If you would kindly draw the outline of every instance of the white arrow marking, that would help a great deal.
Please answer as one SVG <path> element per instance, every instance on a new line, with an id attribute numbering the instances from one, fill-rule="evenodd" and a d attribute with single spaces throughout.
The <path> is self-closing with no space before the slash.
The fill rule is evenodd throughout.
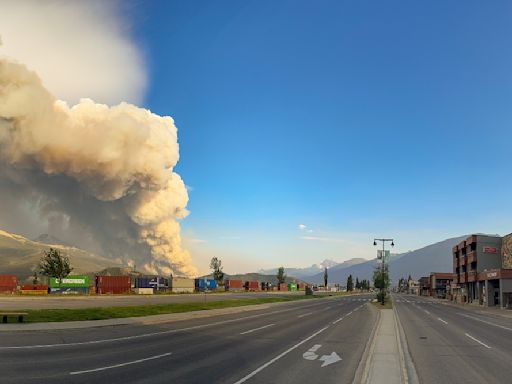
<path id="1" fill-rule="evenodd" d="M 315 352 L 322 346 L 320 345 L 315 345 L 312 347 L 307 351 L 303 354 L 303 358 L 307 360 L 315 360 L 319 357 L 318 356 Z"/>
<path id="2" fill-rule="evenodd" d="M 324 355 L 318 360 L 324 361 L 321 367 L 324 367 L 342 360 L 342 359 L 337 353 L 333 351 L 330 355 Z"/>

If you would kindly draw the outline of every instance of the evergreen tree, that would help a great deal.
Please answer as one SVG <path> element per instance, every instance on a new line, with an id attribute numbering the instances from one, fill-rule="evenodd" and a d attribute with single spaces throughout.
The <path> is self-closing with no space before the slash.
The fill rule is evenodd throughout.
<path id="1" fill-rule="evenodd" d="M 349 292 L 353 291 L 353 280 L 352 275 L 349 275 L 347 279 L 347 291 Z"/>

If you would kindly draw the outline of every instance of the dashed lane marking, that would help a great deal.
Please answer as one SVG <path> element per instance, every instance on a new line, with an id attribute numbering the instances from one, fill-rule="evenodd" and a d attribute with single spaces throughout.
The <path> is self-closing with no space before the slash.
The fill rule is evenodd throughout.
<path id="1" fill-rule="evenodd" d="M 260 330 L 270 327 L 275 325 L 275 323 L 271 323 L 273 324 L 268 324 L 261 327 L 256 328 L 243 332 L 240 333 L 240 335 L 244 335 L 247 334 Z"/>
<path id="2" fill-rule="evenodd" d="M 465 337 L 466 336 L 471 339 L 483 346 L 489 349 L 491 349 L 491 347 L 479 340 L 467 333 L 465 333 Z"/>
<path id="3" fill-rule="evenodd" d="M 512 328 L 511 328 L 497 324 L 469 315 L 462 313 L 459 312 L 458 314 L 467 318 L 469 318 L 477 321 L 497 327 L 505 330 L 512 331 Z"/>
<path id="4" fill-rule="evenodd" d="M 171 355 L 171 352 L 163 354 L 154 356 L 153 356 L 146 358 L 135 360 L 130 362 L 122 363 L 114 365 L 97 368 L 88 370 L 76 371 L 68 373 L 71 375 L 76 375 L 95 372 L 102 371 L 125 366 L 130 365 L 141 363 L 146 361 L 158 359 L 164 357 Z"/>

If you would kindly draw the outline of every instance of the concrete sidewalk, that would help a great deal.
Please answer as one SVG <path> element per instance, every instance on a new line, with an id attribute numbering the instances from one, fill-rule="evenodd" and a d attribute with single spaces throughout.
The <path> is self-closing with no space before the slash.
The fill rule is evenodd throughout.
<path id="1" fill-rule="evenodd" d="M 401 346 L 394 310 L 390 309 L 382 309 L 380 312 L 380 317 L 372 344 L 370 349 L 362 382 L 366 384 L 395 384 L 408 383 L 405 367 L 403 353 Z"/>

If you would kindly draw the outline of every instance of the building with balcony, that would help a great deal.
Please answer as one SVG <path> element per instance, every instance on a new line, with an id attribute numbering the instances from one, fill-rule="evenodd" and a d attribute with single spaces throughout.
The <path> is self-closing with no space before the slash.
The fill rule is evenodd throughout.
<path id="1" fill-rule="evenodd" d="M 451 285 L 456 293 L 457 301 L 481 304 L 480 305 L 509 307 L 512 303 L 512 234 L 503 237 L 496 235 L 473 234 L 452 248 L 453 262 L 453 281 Z"/>

